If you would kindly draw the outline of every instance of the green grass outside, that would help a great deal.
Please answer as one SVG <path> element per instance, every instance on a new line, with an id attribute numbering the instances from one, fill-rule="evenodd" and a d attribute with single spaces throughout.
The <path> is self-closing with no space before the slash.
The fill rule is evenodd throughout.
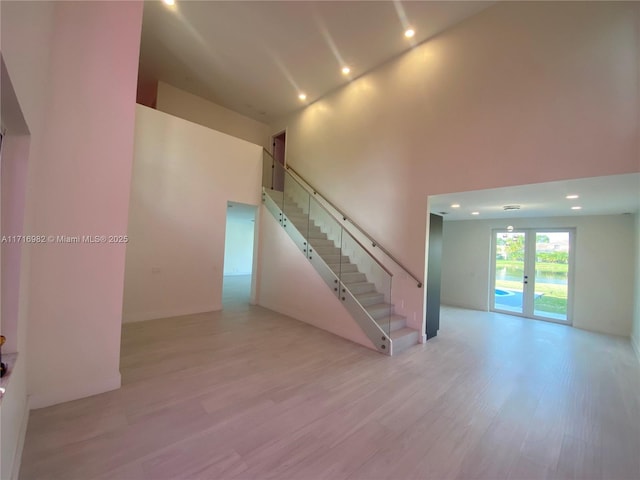
<path id="1" fill-rule="evenodd" d="M 567 286 L 563 285 L 539 283 L 535 287 L 535 292 L 543 295 L 535 300 L 535 310 L 549 313 L 566 314 L 567 310 Z M 518 281 L 510 281 L 496 280 L 496 288 L 502 288 L 522 292 L 522 283 Z"/>
<path id="2" fill-rule="evenodd" d="M 550 263 L 546 263 L 536 262 L 536 270 L 540 272 L 557 273 L 568 273 L 568 264 Z M 524 265 L 523 261 L 496 260 L 496 269 L 504 268 L 508 268 L 523 269 Z"/>

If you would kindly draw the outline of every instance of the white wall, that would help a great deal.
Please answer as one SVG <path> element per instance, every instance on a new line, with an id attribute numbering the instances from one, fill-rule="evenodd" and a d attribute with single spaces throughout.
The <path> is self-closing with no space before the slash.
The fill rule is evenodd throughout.
<path id="1" fill-rule="evenodd" d="M 28 231 L 33 234 L 58 235 L 120 235 L 126 232 L 133 146 L 136 83 L 141 26 L 142 4 L 137 2 L 61 2 L 55 4 L 55 25 L 51 45 L 51 70 L 47 79 L 49 92 L 40 148 L 31 166 L 28 205 Z M 120 387 L 119 362 L 122 298 L 125 252 L 125 244 L 47 244 L 31 248 L 29 332 L 29 388 L 32 407 L 40 407 Z M 32 29 L 27 22 L 21 28 Z"/>
<path id="2" fill-rule="evenodd" d="M 287 161 L 414 272 L 423 272 L 428 195 L 575 178 L 638 172 L 638 49 L 640 3 L 502 2 L 486 10 L 296 113 L 271 125 L 273 133 L 287 127 Z"/>
<path id="3" fill-rule="evenodd" d="M 0 231 L 2 236 L 19 236 L 24 234 L 24 214 L 30 138 L 30 135 L 16 135 L 8 134 L 3 138 L 2 153 L 1 189 L 2 201 L 1 226 Z M 18 333 L 22 255 L 22 243 L 13 243 L 9 241 L 1 244 L 1 303 L 0 332 L 7 338 L 7 342 L 3 347 L 4 352 L 18 352 Z"/>
<path id="4" fill-rule="evenodd" d="M 517 228 L 576 228 L 574 260 L 573 325 L 578 328 L 624 336 L 630 336 L 634 306 L 634 290 L 635 228 L 633 215 L 616 215 L 612 216 L 584 216 L 529 219 L 495 220 L 444 221 L 443 239 L 442 280 L 442 303 L 450 305 L 485 311 L 489 309 L 491 254 L 491 229 L 496 228 L 506 228 L 507 223 Z"/>
<path id="5" fill-rule="evenodd" d="M 259 268 L 257 272 L 259 287 L 257 301 L 259 305 L 289 316 L 370 348 L 374 349 L 373 345 L 337 297 L 327 286 L 304 255 L 268 210 L 262 205 L 259 216 L 260 235 L 259 252 Z"/>
<path id="6" fill-rule="evenodd" d="M 225 238 L 224 257 L 224 275 L 251 275 L 253 267 L 253 259 L 255 228 L 255 223 L 245 218 L 236 218 L 230 215 L 227 215 Z"/>
<path id="7" fill-rule="evenodd" d="M 129 221 L 123 316 L 124 321 L 137 321 L 221 309 L 227 200 L 258 206 L 261 200 L 262 156 L 261 147 L 165 113 L 136 105 L 135 147 Z"/>
<path id="8" fill-rule="evenodd" d="M 20 108 L 29 129 L 25 203 L 23 218 L 11 218 L 14 226 L 22 220 L 25 234 L 91 234 L 125 231 L 132 150 L 133 113 L 142 9 L 139 3 L 71 3 L 2 1 L 1 50 Z M 118 387 L 121 381 L 118 373 L 124 255 L 124 247 L 107 245 L 100 246 L 23 245 L 20 254 L 17 342 L 18 359 L 1 406 L 1 478 L 17 477 L 27 418 L 27 392 L 32 407 L 45 406 Z"/>
<path id="9" fill-rule="evenodd" d="M 24 302 L 21 307 L 20 294 L 25 280 L 22 276 L 22 243 L 3 243 L 1 250 L 1 307 L 0 332 L 7 338 L 7 342 L 2 348 L 4 354 L 11 352 L 20 352 L 17 361 L 9 364 L 10 374 L 3 379 L 7 389 L 0 403 L 0 479 L 16 478 L 28 419 L 27 390 L 27 358 L 26 337 L 27 333 Z M 24 203 L 29 151 L 30 135 L 13 135 L 9 133 L 3 138 L 2 153 L 2 200 L 1 235 L 23 235 Z M 3 99 L 7 85 L 7 79 L 3 78 Z M 2 110 L 2 117 L 4 126 L 6 112 Z"/>
<path id="10" fill-rule="evenodd" d="M 113 4 L 99 3 L 61 3 L 55 5 L 54 28 L 51 44 L 50 75 L 46 76 L 48 93 L 42 132 L 33 142 L 37 148 L 30 166 L 27 224 L 25 232 L 44 235 L 115 234 L 125 232 L 133 136 L 133 111 L 142 7 L 136 3 Z M 124 245 L 62 245 L 48 244 L 30 248 L 31 268 L 29 283 L 29 387 L 33 407 L 43 406 L 119 387 L 118 373 L 124 253 Z M 30 31 L 33 27 L 27 18 L 20 28 Z"/>
<path id="11" fill-rule="evenodd" d="M 156 109 L 199 124 L 264 147 L 271 151 L 269 129 L 268 125 L 257 121 L 202 98 L 179 89 L 163 82 L 158 82 Z"/>
<path id="12" fill-rule="evenodd" d="M 640 361 L 640 213 L 635 214 L 635 274 L 634 297 L 634 307 L 631 340 L 633 346 L 639 361 Z"/>
<path id="13" fill-rule="evenodd" d="M 22 166 L 13 162 L 21 162 L 31 166 L 36 158 L 38 143 L 42 135 L 48 89 L 48 79 L 50 60 L 50 49 L 54 20 L 54 4 L 50 2 L 5 2 L 0 2 L 0 47 L 6 70 L 2 72 L 2 122 L 7 129 L 7 143 L 3 155 L 3 171 L 7 162 L 13 163 L 17 173 Z M 0 404 L 0 479 L 13 479 L 18 477 L 21 454 L 28 421 L 27 382 L 29 351 L 27 332 L 29 293 L 28 289 L 30 253 L 28 248 L 14 248 L 14 252 L 21 257 L 18 273 L 14 269 L 12 276 L 19 275 L 18 304 L 9 315 L 17 315 L 12 320 L 18 321 L 6 334 L 10 339 L 7 347 L 20 353 L 11 376 L 7 390 Z M 28 133 L 18 126 L 19 135 L 32 134 L 28 137 L 16 138 L 12 148 L 10 139 L 16 132 L 15 123 L 20 121 L 17 117 L 26 122 Z M 24 192 L 19 187 L 10 194 L 11 200 L 3 198 L 3 209 L 5 200 L 14 203 L 16 198 L 25 195 L 26 187 L 23 183 Z M 21 222 L 24 229 L 26 207 L 22 206 L 22 218 L 17 217 L 11 220 L 13 229 Z M 15 102 L 17 107 L 7 111 L 8 103 Z M 6 323 L 9 319 L 3 317 L 3 334 Z M 29 170 L 23 181 L 28 182 Z M 8 274 L 3 265 L 3 275 Z M 3 196 L 7 193 L 3 185 Z M 15 98 L 8 99 L 8 94 Z"/>

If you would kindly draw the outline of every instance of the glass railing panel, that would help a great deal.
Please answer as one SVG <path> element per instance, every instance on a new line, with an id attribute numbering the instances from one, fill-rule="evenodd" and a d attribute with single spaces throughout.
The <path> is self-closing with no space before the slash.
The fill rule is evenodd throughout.
<path id="1" fill-rule="evenodd" d="M 283 209 L 284 214 L 295 227 L 302 235 L 306 241 L 309 235 L 309 210 L 310 194 L 289 174 L 285 171 L 283 186 Z"/>
<path id="2" fill-rule="evenodd" d="M 393 309 L 391 294 L 392 274 L 388 271 L 352 236 L 345 230 L 342 236 L 341 251 L 350 259 L 349 266 L 343 265 L 341 281 L 352 293 L 356 299 L 387 335 L 391 333 Z"/>
<path id="3" fill-rule="evenodd" d="M 334 289 L 335 293 L 339 293 L 340 277 L 343 263 L 347 261 L 341 251 L 343 229 L 339 222 L 311 195 L 309 206 L 310 227 L 309 234 L 309 242 L 312 248 L 322 259 L 336 276 Z"/>
<path id="4" fill-rule="evenodd" d="M 276 191 L 282 192 L 284 189 L 284 181 L 286 173 L 285 166 L 274 160 L 273 162 L 272 175 L 272 189 Z"/>
<path id="5" fill-rule="evenodd" d="M 269 153 L 269 152 L 263 149 L 263 160 L 262 181 L 262 185 L 265 189 L 269 190 L 273 189 L 274 166 L 275 162 L 273 158 Z"/>
<path id="6" fill-rule="evenodd" d="M 280 210 L 283 211 L 284 205 L 284 181 L 285 171 L 283 166 L 276 162 L 273 163 L 274 178 L 277 172 L 282 175 L 282 188 L 279 190 L 270 188 L 265 190 L 269 196 L 277 205 Z M 280 222 L 282 223 L 282 218 L 280 218 Z"/>
<path id="7" fill-rule="evenodd" d="M 305 255 L 323 279 L 334 291 L 366 333 L 379 351 L 388 353 L 390 349 L 389 336 L 393 327 L 392 274 L 374 258 L 367 248 L 351 235 L 314 195 L 307 190 L 297 179 L 275 162 L 274 170 L 278 171 L 282 168 L 282 192 L 267 188 L 267 194 L 273 199 L 280 211 L 271 213 L 279 215 L 281 223 L 298 247 Z M 274 207 L 271 202 L 267 208 Z"/>

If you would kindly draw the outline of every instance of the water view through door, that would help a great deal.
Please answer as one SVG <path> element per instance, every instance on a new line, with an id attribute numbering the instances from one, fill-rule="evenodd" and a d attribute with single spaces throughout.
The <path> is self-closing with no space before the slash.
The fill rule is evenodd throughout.
<path id="1" fill-rule="evenodd" d="M 493 232 L 493 270 L 492 310 L 530 317 L 570 323 L 570 271 L 573 234 L 571 230 L 530 230 L 513 231 L 497 230 Z"/>

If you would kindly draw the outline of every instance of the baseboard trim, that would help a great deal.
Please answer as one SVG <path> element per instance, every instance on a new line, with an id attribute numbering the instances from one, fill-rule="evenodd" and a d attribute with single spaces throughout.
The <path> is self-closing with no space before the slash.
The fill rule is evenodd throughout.
<path id="1" fill-rule="evenodd" d="M 222 305 L 211 304 L 199 307 L 178 309 L 136 313 L 127 313 L 123 314 L 123 323 L 130 323 L 142 321 L 153 320 L 172 317 L 190 315 L 222 310 Z"/>
<path id="2" fill-rule="evenodd" d="M 37 393 L 30 395 L 29 400 L 29 409 L 37 409 L 46 407 L 103 393 L 113 390 L 119 389 L 121 385 L 121 377 L 119 371 L 116 376 L 89 383 L 81 383 L 70 385 L 57 385 L 54 390 L 39 394 Z"/>
<path id="3" fill-rule="evenodd" d="M 11 475 L 10 480 L 18 480 L 20 471 L 22 455 L 25 441 L 29 417 L 29 408 L 24 408 L 24 414 L 21 422 L 18 440 L 14 456 Z"/>

